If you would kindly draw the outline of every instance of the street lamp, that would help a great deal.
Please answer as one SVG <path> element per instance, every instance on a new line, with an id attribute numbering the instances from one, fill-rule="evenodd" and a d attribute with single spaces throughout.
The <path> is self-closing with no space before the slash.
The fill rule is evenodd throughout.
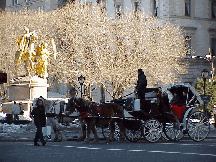
<path id="1" fill-rule="evenodd" d="M 208 78 L 209 72 L 207 69 L 203 69 L 201 73 L 204 83 L 204 95 L 205 97 L 206 83 L 206 79 Z M 204 113 L 205 111 L 205 101 L 204 103 Z"/>
<path id="2" fill-rule="evenodd" d="M 80 84 L 81 88 L 81 99 L 82 97 L 82 87 L 85 79 L 86 78 L 81 75 L 82 76 L 78 77 L 78 80 Z"/>

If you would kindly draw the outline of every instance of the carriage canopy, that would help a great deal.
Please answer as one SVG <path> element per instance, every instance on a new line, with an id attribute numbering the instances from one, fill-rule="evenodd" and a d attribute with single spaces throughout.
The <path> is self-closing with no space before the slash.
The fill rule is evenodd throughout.
<path id="1" fill-rule="evenodd" d="M 203 103 L 203 102 L 200 96 L 192 86 L 188 83 L 174 83 L 176 84 L 171 84 L 167 87 L 167 91 L 166 91 L 168 94 L 169 95 L 171 94 L 173 97 L 174 93 L 183 94 L 183 92 L 185 92 L 187 96 L 186 104 L 189 104 L 191 100 L 194 100 L 198 102 L 198 104 L 202 105 Z"/>

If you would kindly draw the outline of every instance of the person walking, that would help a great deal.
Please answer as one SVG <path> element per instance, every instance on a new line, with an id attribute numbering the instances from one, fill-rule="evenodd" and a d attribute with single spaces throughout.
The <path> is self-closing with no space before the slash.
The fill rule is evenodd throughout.
<path id="1" fill-rule="evenodd" d="M 143 69 L 138 69 L 138 76 L 137 85 L 135 89 L 137 93 L 138 97 L 139 100 L 140 98 L 140 105 L 141 109 L 144 109 L 145 101 L 145 95 L 147 83 L 146 77 L 143 71 L 141 70 Z"/>
<path id="2" fill-rule="evenodd" d="M 38 99 L 36 105 L 36 107 L 32 110 L 31 115 L 33 116 L 35 125 L 37 129 L 37 130 L 34 141 L 34 146 L 41 146 L 36 142 L 38 142 L 39 138 L 41 142 L 44 147 L 46 143 L 44 139 L 43 138 L 42 127 L 45 127 L 46 123 L 45 107 L 44 106 L 43 101 L 42 99 Z"/>

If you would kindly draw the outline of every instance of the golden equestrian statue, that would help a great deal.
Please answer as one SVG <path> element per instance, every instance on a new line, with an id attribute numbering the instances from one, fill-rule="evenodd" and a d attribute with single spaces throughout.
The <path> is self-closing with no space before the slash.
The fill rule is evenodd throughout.
<path id="1" fill-rule="evenodd" d="M 22 60 L 24 61 L 26 70 L 27 72 L 26 76 L 30 75 L 31 70 L 35 70 L 33 71 L 37 74 L 36 75 L 42 78 L 46 78 L 48 77 L 47 68 L 48 62 L 48 58 L 50 54 L 54 54 L 54 59 L 56 59 L 56 46 L 54 40 L 55 39 L 52 39 L 53 53 L 50 53 L 47 49 L 47 43 L 41 43 L 41 44 L 37 46 L 36 50 L 35 52 L 34 44 L 37 39 L 38 41 L 35 31 L 31 32 L 30 33 L 28 28 L 24 28 L 26 29 L 26 34 L 22 35 L 18 38 L 16 42 L 19 46 L 19 48 L 16 52 L 15 58 L 16 72 L 17 75 L 17 67 L 18 63 Z"/>
<path id="2" fill-rule="evenodd" d="M 38 39 L 37 34 L 36 36 L 36 31 L 30 32 L 29 33 L 29 29 L 26 27 L 25 26 L 26 33 L 23 35 L 19 36 L 19 37 L 16 42 L 17 43 L 19 47 L 15 54 L 15 72 L 17 77 L 17 66 L 21 60 L 23 60 L 25 64 L 24 67 L 25 65 L 26 72 L 26 76 L 29 76 L 31 71 L 33 67 L 33 62 L 35 54 L 34 44 Z"/>

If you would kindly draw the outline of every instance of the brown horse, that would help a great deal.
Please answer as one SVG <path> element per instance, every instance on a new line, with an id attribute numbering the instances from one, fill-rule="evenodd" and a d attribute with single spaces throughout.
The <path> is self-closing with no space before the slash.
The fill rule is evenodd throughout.
<path id="1" fill-rule="evenodd" d="M 96 103 L 92 103 L 82 98 L 71 98 L 68 103 L 67 106 L 66 111 L 68 111 L 71 113 L 75 111 L 76 108 L 79 113 L 80 113 L 81 121 L 82 119 L 87 126 L 87 135 L 85 141 L 84 139 L 85 144 L 90 142 L 90 135 L 91 131 L 93 132 L 94 136 L 94 142 L 98 142 L 99 138 L 96 131 L 95 125 L 100 126 L 110 125 L 110 135 L 108 139 L 106 141 L 107 143 L 113 140 L 115 128 L 115 123 L 116 121 L 120 129 L 120 138 L 119 142 L 122 142 L 124 139 L 124 135 L 123 122 L 124 112 L 123 108 L 114 103 L 100 104 L 98 107 Z"/>

